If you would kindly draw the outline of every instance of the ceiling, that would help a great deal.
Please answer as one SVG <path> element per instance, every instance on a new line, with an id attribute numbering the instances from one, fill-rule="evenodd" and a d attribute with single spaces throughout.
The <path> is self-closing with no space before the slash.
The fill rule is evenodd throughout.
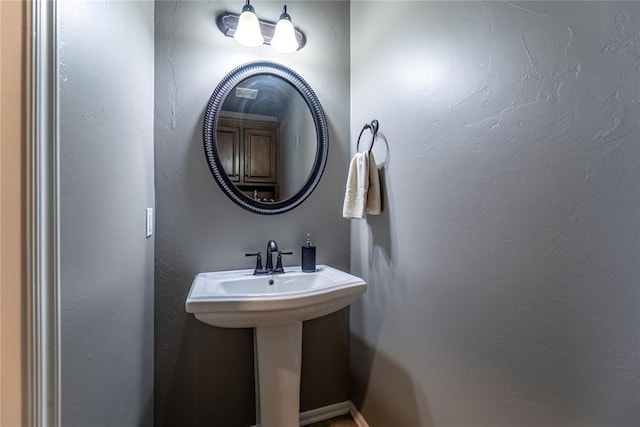
<path id="1" fill-rule="evenodd" d="M 293 96 L 301 96 L 297 91 L 294 86 L 285 80 L 273 75 L 262 74 L 250 77 L 237 84 L 236 89 L 232 90 L 222 106 L 222 111 L 269 116 L 274 116 L 280 121 L 290 103 Z M 253 94 L 256 99 L 249 99 L 243 96 L 243 91 L 235 90 L 239 88 L 258 92 Z"/>

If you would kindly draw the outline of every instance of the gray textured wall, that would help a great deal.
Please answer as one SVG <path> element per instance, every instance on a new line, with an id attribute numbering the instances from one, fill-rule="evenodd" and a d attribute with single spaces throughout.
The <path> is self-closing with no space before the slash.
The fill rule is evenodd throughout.
<path id="1" fill-rule="evenodd" d="M 145 239 L 145 208 L 154 205 L 153 176 L 153 58 L 154 52 L 153 3 L 132 1 L 128 2 L 59 2 L 59 95 L 61 201 L 61 281 L 62 425 L 71 427 L 114 426 L 128 427 L 151 426 L 153 422 L 153 239 Z"/>
<path id="2" fill-rule="evenodd" d="M 377 117 L 390 149 L 385 175 L 386 212 L 352 226 L 352 273 L 361 275 L 371 284 L 367 294 L 351 308 L 353 394 L 371 427 L 589 425 L 594 426 L 639 425 L 640 327 L 639 286 L 640 228 L 640 124 L 640 2 L 540 2 L 522 3 L 362 2 L 351 2 L 351 135 L 357 134 L 362 124 Z M 387 155 L 381 142 L 375 150 L 381 163 Z"/>
<path id="3" fill-rule="evenodd" d="M 155 345 L 156 425 L 203 425 L 246 426 L 255 422 L 253 371 L 253 342 L 251 330 L 215 328 L 201 323 L 184 311 L 184 302 L 194 276 L 198 272 L 253 267 L 252 260 L 243 255 L 249 251 L 264 250 L 268 239 L 275 239 L 283 250 L 292 249 L 295 253 L 286 265 L 300 264 L 300 249 L 306 232 L 312 234 L 318 247 L 318 261 L 344 269 L 349 268 L 349 223 L 340 217 L 349 151 L 349 7 L 347 2 L 289 2 L 289 11 L 295 24 L 305 32 L 309 42 L 304 49 L 293 54 L 279 54 L 269 47 L 245 48 L 220 33 L 215 24 L 215 16 L 224 10 L 238 12 L 241 6 L 237 1 L 219 2 L 184 2 L 156 1 L 155 163 L 156 167 L 157 223 L 155 293 Z M 322 179 L 314 193 L 295 210 L 278 216 L 260 216 L 244 211 L 225 196 L 209 172 L 202 146 L 202 120 L 209 97 L 222 77 L 237 65 L 258 59 L 269 59 L 293 68 L 313 87 L 327 115 L 330 135 L 329 161 Z M 342 311 L 337 314 L 307 323 L 304 330 L 302 396 L 302 410 L 348 399 L 348 312 Z M 258 2 L 255 6 L 259 17 L 276 20 L 281 12 L 282 2 Z"/>

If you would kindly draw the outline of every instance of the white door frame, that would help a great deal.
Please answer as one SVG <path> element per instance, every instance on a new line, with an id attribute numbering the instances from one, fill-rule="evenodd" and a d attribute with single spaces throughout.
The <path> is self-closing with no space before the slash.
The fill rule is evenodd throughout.
<path id="1" fill-rule="evenodd" d="M 56 0 L 32 0 L 32 21 L 31 136 L 28 150 L 29 200 L 30 204 L 28 241 L 29 245 L 29 293 L 27 310 L 30 322 L 28 326 L 28 412 L 32 425 L 38 427 L 61 427 L 60 394 L 60 335 L 59 302 L 60 269 L 59 256 L 59 170 L 58 151 L 57 36 Z"/>

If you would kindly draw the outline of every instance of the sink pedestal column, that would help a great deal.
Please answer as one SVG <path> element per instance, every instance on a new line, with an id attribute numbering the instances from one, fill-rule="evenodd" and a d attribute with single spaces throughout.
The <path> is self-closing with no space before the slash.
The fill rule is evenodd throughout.
<path id="1" fill-rule="evenodd" d="M 275 326 L 259 326 L 255 328 L 258 360 L 259 403 L 260 423 L 261 427 L 290 427 L 299 426 L 300 379 L 302 348 L 302 321 L 290 324 Z"/>

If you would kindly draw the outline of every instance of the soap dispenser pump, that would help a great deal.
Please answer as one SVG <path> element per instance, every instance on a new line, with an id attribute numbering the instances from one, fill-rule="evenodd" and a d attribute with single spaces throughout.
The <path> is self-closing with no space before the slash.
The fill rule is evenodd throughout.
<path id="1" fill-rule="evenodd" d="M 312 272 L 316 271 L 316 247 L 312 245 L 311 239 L 311 235 L 307 233 L 306 238 L 306 244 L 301 249 L 301 263 L 303 272 Z"/>

